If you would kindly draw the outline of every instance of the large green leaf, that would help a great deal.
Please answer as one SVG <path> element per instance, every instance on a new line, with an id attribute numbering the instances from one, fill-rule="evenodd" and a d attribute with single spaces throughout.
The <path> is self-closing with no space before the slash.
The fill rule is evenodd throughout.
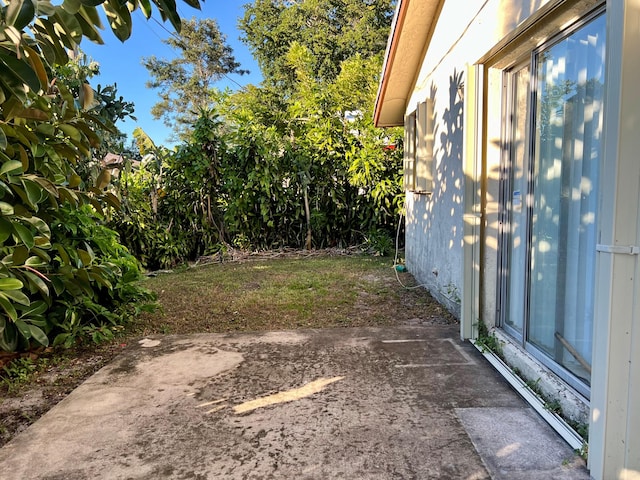
<path id="1" fill-rule="evenodd" d="M 69 124 L 61 124 L 57 126 L 64 134 L 68 136 L 73 140 L 80 142 L 82 139 L 82 135 L 80 131 L 76 128 L 73 126 Z"/>
<path id="2" fill-rule="evenodd" d="M 8 144 L 7 142 L 7 138 L 1 125 L 0 127 L 0 149 L 6 149 Z"/>
<path id="3" fill-rule="evenodd" d="M 99 283 L 108 289 L 112 289 L 113 287 L 112 283 L 105 276 L 104 272 L 97 266 L 91 268 L 90 278 L 95 281 Z"/>
<path id="4" fill-rule="evenodd" d="M 49 0 L 37 0 L 37 10 L 40 16 L 50 16 L 54 14 L 55 12 L 55 8 Z"/>
<path id="5" fill-rule="evenodd" d="M 97 148 L 101 145 L 101 140 L 100 136 L 95 133 L 94 129 L 90 127 L 87 123 L 82 122 L 78 122 L 75 126 L 81 131 L 88 140 L 92 148 Z"/>
<path id="6" fill-rule="evenodd" d="M 17 200 L 13 202 L 15 211 L 15 215 L 20 218 L 27 217 L 35 210 L 35 207 L 30 205 L 28 199 L 24 190 L 21 186 L 14 184 L 12 187 L 12 191 L 20 198 L 21 202 Z"/>
<path id="7" fill-rule="evenodd" d="M 55 135 L 55 128 L 53 125 L 46 123 L 41 123 L 36 126 L 36 131 L 41 133 L 48 137 L 54 137 Z"/>
<path id="8" fill-rule="evenodd" d="M 63 201 L 67 201 L 72 204 L 78 204 L 78 203 L 80 199 L 77 194 L 77 193 L 72 190 L 62 187 L 61 186 L 58 190 L 60 200 Z"/>
<path id="9" fill-rule="evenodd" d="M 101 36 L 97 27 L 93 25 L 79 12 L 76 16 L 76 18 L 81 26 L 83 35 L 95 43 L 102 45 L 104 42 Z"/>
<path id="10" fill-rule="evenodd" d="M 26 172 L 29 168 L 30 163 L 28 155 L 26 151 L 23 146 L 18 144 L 17 146 L 18 154 L 20 158 L 22 165 L 22 170 Z"/>
<path id="11" fill-rule="evenodd" d="M 33 28 L 36 32 L 36 38 L 41 45 L 47 61 L 52 65 L 65 65 L 69 59 L 67 52 L 62 44 L 62 40 L 55 26 L 50 20 L 40 17 L 36 21 Z"/>
<path id="12" fill-rule="evenodd" d="M 28 296 L 19 290 L 6 290 L 2 292 L 4 295 L 15 303 L 26 306 L 30 306 L 30 301 Z"/>
<path id="13" fill-rule="evenodd" d="M 0 53 L 0 63 L 3 67 L 2 78 L 4 80 L 11 76 L 28 86 L 32 91 L 37 92 L 40 90 L 40 81 L 36 73 L 29 65 L 13 56 Z"/>
<path id="14" fill-rule="evenodd" d="M 52 42 L 48 36 L 44 28 L 34 27 L 35 35 L 34 35 L 38 43 L 44 59 L 48 64 L 53 65 L 57 64 L 58 52 L 56 46 Z"/>
<path id="15" fill-rule="evenodd" d="M 48 88 L 49 84 L 49 79 L 47 74 L 46 69 L 39 54 L 35 50 L 28 46 L 24 45 L 23 48 L 27 55 L 27 60 L 34 71 L 39 78 L 41 87 L 43 90 Z M 40 96 L 39 100 L 42 98 Z"/>
<path id="16" fill-rule="evenodd" d="M 10 0 L 5 15 L 5 23 L 14 27 L 19 30 L 21 30 L 29 24 L 33 19 L 36 12 L 33 0 Z"/>
<path id="17" fill-rule="evenodd" d="M 35 246 L 35 241 L 34 237 L 32 233 L 28 228 L 23 225 L 19 223 L 15 223 L 13 226 L 15 232 L 24 245 L 29 249 Z"/>
<path id="18" fill-rule="evenodd" d="M 37 229 L 40 234 L 47 237 L 51 237 L 51 231 L 49 225 L 45 221 L 40 218 L 35 216 L 30 217 L 23 219 Z"/>
<path id="19" fill-rule="evenodd" d="M 201 9 L 200 1 L 198 0 L 184 0 L 188 5 L 199 10 Z"/>
<path id="20" fill-rule="evenodd" d="M 51 283 L 54 288 L 56 295 L 62 295 L 65 291 L 67 287 L 66 286 L 65 282 L 59 277 L 56 276 L 51 278 Z"/>
<path id="21" fill-rule="evenodd" d="M 30 253 L 35 255 L 42 259 L 43 262 L 47 264 L 51 262 L 51 256 L 43 249 L 51 250 L 51 243 L 49 238 L 46 239 L 46 242 L 39 240 L 46 237 L 36 236 L 36 244 L 37 246 L 31 249 Z"/>
<path id="22" fill-rule="evenodd" d="M 102 5 L 109 22 L 110 27 L 117 38 L 123 42 L 130 37 L 132 29 L 131 15 L 126 5 L 126 3 L 122 4 L 117 0 L 107 0 Z"/>
<path id="23" fill-rule="evenodd" d="M 47 191 L 51 195 L 54 197 L 58 197 L 58 191 L 55 185 L 50 181 L 44 178 L 35 175 L 25 176 L 25 177 L 37 183 Z"/>
<path id="24" fill-rule="evenodd" d="M 45 313 L 49 307 L 43 300 L 38 300 L 31 303 L 27 308 L 23 309 L 22 314 L 23 317 L 28 317 L 39 316 Z"/>
<path id="25" fill-rule="evenodd" d="M 9 220 L 0 217 L 0 244 L 4 244 L 5 241 L 10 237 L 13 232 L 13 228 L 12 224 Z"/>
<path id="26" fill-rule="evenodd" d="M 80 1 L 83 5 L 91 7 L 95 7 L 101 5 L 106 0 L 80 0 Z"/>
<path id="27" fill-rule="evenodd" d="M 81 261 L 84 266 L 88 266 L 92 263 L 93 259 L 93 257 L 90 252 L 87 251 L 82 249 L 78 249 L 76 250 Z"/>
<path id="28" fill-rule="evenodd" d="M 13 160 L 4 163 L 0 168 L 0 175 L 4 175 L 10 173 L 21 173 L 23 165 L 21 161 Z"/>
<path id="29" fill-rule="evenodd" d="M 40 328 L 32 324 L 28 325 L 30 332 L 31 338 L 32 338 L 42 345 L 46 347 L 49 345 L 49 340 L 47 336 Z"/>
<path id="30" fill-rule="evenodd" d="M 17 245 L 13 250 L 12 258 L 13 264 L 18 266 L 23 265 L 26 260 L 29 256 L 30 249 L 27 248 L 23 245 Z"/>
<path id="31" fill-rule="evenodd" d="M 50 293 L 49 289 L 47 285 L 41 277 L 31 272 L 27 271 L 23 273 L 28 280 L 30 285 L 41 292 L 45 297 L 49 297 Z"/>
<path id="32" fill-rule="evenodd" d="M 17 311 L 10 300 L 0 291 L 0 307 L 4 310 L 6 314 L 11 320 L 15 321 L 18 317 Z"/>
<path id="33" fill-rule="evenodd" d="M 9 85 L 14 96 L 7 99 L 2 105 L 5 120 L 11 120 L 19 114 L 20 110 L 22 110 L 26 99 L 26 91 L 22 82 L 16 77 L 9 75 L 4 77 L 0 74 L 0 82 L 4 85 Z"/>
<path id="34" fill-rule="evenodd" d="M 36 255 L 31 256 L 25 260 L 24 265 L 27 266 L 34 268 L 42 267 L 46 267 L 46 263 L 44 262 L 42 258 Z"/>
<path id="35" fill-rule="evenodd" d="M 11 325 L 6 325 L 2 332 L 2 335 L 0 335 L 0 349 L 7 351 L 13 351 L 17 348 L 18 344 L 18 336 L 15 328 Z M 6 319 L 0 317 L 1 322 Z"/>
<path id="36" fill-rule="evenodd" d="M 17 99 L 20 105 L 24 104 L 27 100 L 27 95 L 24 87 L 24 83 L 19 80 L 1 60 L 0 62 L 0 90 L 7 99 L 2 105 L 5 118 L 11 120 L 14 116 L 13 112 L 9 107 L 8 102 L 12 99 Z"/>
<path id="37" fill-rule="evenodd" d="M 178 34 L 181 30 L 181 21 L 180 17 L 177 12 L 177 8 L 174 0 L 155 0 L 154 2 L 158 7 L 161 14 L 162 19 L 165 20 L 169 19 L 170 22 Z"/>
<path id="38" fill-rule="evenodd" d="M 25 179 L 21 179 L 21 182 L 24 187 L 29 203 L 36 209 L 37 205 L 48 197 L 47 192 L 38 184 L 34 182 Z"/>
<path id="39" fill-rule="evenodd" d="M 25 339 L 29 339 L 31 336 L 31 331 L 28 325 L 22 320 L 18 318 L 14 319 L 14 323 L 20 333 Z"/>
<path id="40" fill-rule="evenodd" d="M 145 18 L 149 19 L 151 17 L 152 13 L 152 8 L 151 4 L 149 0 L 139 0 L 135 2 L 134 2 L 136 6 L 139 6 L 141 10 L 145 17 Z"/>
<path id="41" fill-rule="evenodd" d="M 82 28 L 75 15 L 67 11 L 63 8 L 58 8 L 56 14 L 51 18 L 56 21 L 57 31 L 63 28 L 65 35 L 60 35 L 60 38 L 67 48 L 72 49 L 79 45 L 82 39 Z"/>
<path id="42" fill-rule="evenodd" d="M 58 243 L 53 246 L 57 249 L 62 265 L 69 265 L 71 264 L 71 260 L 69 255 L 63 245 L 62 245 Z"/>
<path id="43" fill-rule="evenodd" d="M 93 26 L 99 29 L 103 29 L 103 25 L 98 11 L 95 6 L 102 4 L 104 0 L 96 0 L 96 2 L 93 2 L 90 0 L 87 2 L 81 0 L 82 6 L 79 12 L 79 15 L 86 20 L 88 24 Z M 88 5 L 88 3 L 93 3 L 100 2 L 94 6 Z"/>
<path id="44" fill-rule="evenodd" d="M 0 290 L 4 291 L 13 290 L 19 290 L 23 288 L 23 283 L 19 279 L 13 278 L 0 278 Z"/>
<path id="45" fill-rule="evenodd" d="M 62 5 L 61 4 L 62 8 L 66 12 L 73 15 L 77 13 L 82 5 L 82 3 L 78 0 L 63 0 Z"/>

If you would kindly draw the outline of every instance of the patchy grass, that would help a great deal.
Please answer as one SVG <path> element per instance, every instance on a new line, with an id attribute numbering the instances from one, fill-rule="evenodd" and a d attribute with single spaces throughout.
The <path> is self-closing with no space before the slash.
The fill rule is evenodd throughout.
<path id="1" fill-rule="evenodd" d="M 28 426 L 69 393 L 85 379 L 115 357 L 126 344 L 151 334 L 180 334 L 338 327 L 438 324 L 454 323 L 455 319 L 423 289 L 407 290 L 399 284 L 390 258 L 355 255 L 305 257 L 299 254 L 283 258 L 265 258 L 204 265 L 169 274 L 160 274 L 147 280 L 145 286 L 157 292 L 161 311 L 134 319 L 114 341 L 98 345 L 80 345 L 68 350 L 48 349 L 0 369 L 0 446 Z M 409 273 L 399 273 L 400 279 L 406 285 L 415 283 Z"/>
<path id="2" fill-rule="evenodd" d="M 394 325 L 414 319 L 425 321 L 452 321 L 445 311 L 423 290 L 406 290 L 397 282 L 390 258 L 363 256 L 347 256 L 304 259 L 253 260 L 242 263 L 212 264 L 178 273 L 162 275 L 149 279 L 145 286 L 157 292 L 163 312 L 144 316 L 136 324 L 141 334 L 252 331 L 305 328 L 319 328 L 349 326 L 373 326 Z M 404 273 L 404 282 L 412 282 L 411 275 Z"/>

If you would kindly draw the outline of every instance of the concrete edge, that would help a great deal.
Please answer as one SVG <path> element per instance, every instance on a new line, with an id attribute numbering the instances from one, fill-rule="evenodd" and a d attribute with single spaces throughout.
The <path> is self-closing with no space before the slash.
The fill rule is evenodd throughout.
<path id="1" fill-rule="evenodd" d="M 529 387 L 521 378 L 514 374 L 512 370 L 496 355 L 492 352 L 479 346 L 475 342 L 471 342 L 480 352 L 517 392 L 573 449 L 580 450 L 586 442 L 582 437 L 559 416 L 545 408 L 544 404 L 538 396 Z"/>

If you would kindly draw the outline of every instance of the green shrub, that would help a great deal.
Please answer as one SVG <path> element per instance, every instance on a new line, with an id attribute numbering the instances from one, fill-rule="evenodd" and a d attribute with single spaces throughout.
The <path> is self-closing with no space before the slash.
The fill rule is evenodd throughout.
<path id="1" fill-rule="evenodd" d="M 0 349 L 11 351 L 28 349 L 33 342 L 45 346 L 51 344 L 69 346 L 83 336 L 98 341 L 110 338 L 133 315 L 152 306 L 153 294 L 139 285 L 142 271 L 138 262 L 119 241 L 116 233 L 103 225 L 100 217 L 90 205 L 77 206 L 65 203 L 49 212 L 51 255 L 42 250 L 41 255 L 26 263 L 24 269 L 12 269 L 15 252 L 5 257 L 3 263 L 4 271 L 15 276 L 0 278 L 0 285 L 5 315 L 0 317 Z"/>

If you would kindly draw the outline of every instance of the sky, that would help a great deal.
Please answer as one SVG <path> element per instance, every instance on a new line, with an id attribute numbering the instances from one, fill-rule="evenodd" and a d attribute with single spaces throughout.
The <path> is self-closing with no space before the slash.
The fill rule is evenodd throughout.
<path id="1" fill-rule="evenodd" d="M 105 28 L 102 32 L 103 45 L 97 45 L 85 38 L 80 47 L 91 59 L 100 63 L 100 74 L 91 80 L 91 86 L 117 84 L 118 95 L 135 104 L 135 114 L 137 121 L 129 120 L 119 123 L 118 127 L 132 139 L 132 131 L 139 126 L 148 134 L 157 145 L 170 146 L 170 129 L 165 126 L 161 120 L 154 120 L 150 112 L 152 107 L 159 99 L 157 91 L 146 87 L 146 83 L 150 80 L 149 72 L 142 66 L 141 59 L 152 55 L 169 60 L 177 57 L 175 51 L 162 42 L 174 30 L 169 22 L 146 20 L 138 10 L 132 13 L 133 23 L 132 36 L 123 44 L 112 33 L 106 21 L 102 20 Z M 199 11 L 178 0 L 178 12 L 183 19 L 200 18 L 212 18 L 216 19 L 222 33 L 226 34 L 228 44 L 232 47 L 236 60 L 241 64 L 240 68 L 250 70 L 250 75 L 230 75 L 230 80 L 225 79 L 214 85 L 222 90 L 227 87 L 233 90 L 240 89 L 238 85 L 257 84 L 262 80 L 258 66 L 247 46 L 240 41 L 241 32 L 237 28 L 237 19 L 243 16 L 243 5 L 250 0 L 209 0 L 202 3 L 202 9 Z"/>

